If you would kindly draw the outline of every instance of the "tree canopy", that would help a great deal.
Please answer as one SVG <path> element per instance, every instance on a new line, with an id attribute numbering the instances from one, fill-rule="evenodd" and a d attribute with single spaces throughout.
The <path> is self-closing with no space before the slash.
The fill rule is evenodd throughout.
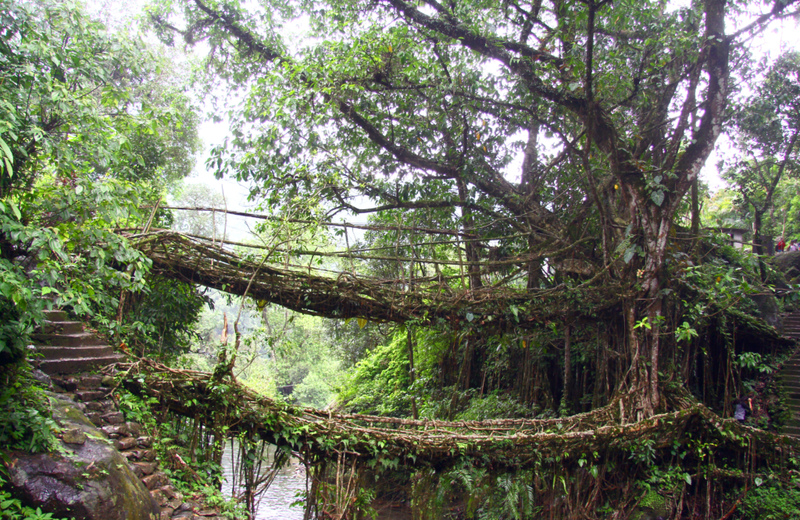
<path id="1" fill-rule="evenodd" d="M 792 2 L 765 3 L 763 12 L 751 12 L 738 3 L 710 0 L 675 9 L 663 2 L 596 1 L 412 3 L 401 0 L 283 4 L 249 10 L 235 3 L 189 0 L 170 7 L 153 7 L 151 17 L 165 39 L 180 33 L 188 44 L 206 40 L 211 48 L 207 62 L 217 76 L 246 91 L 245 102 L 231 113 L 233 138 L 218 148 L 210 163 L 220 172 L 255 181 L 255 191 L 275 214 L 323 220 L 364 217 L 380 230 L 370 236 L 367 247 L 405 259 L 390 271 L 416 288 L 423 280 L 446 276 L 438 263 L 456 260 L 471 291 L 526 290 L 531 305 L 508 309 L 520 320 L 537 321 L 538 305 L 564 297 L 583 303 L 562 316 L 590 320 L 602 306 L 612 306 L 623 316 L 624 348 L 633 368 L 621 384 L 638 397 L 633 406 L 646 416 L 658 406 L 661 342 L 674 325 L 664 326 L 665 271 L 674 220 L 685 208 L 684 200 L 720 134 L 730 91 L 731 64 L 744 57 L 740 43 L 786 13 Z M 285 41 L 280 28 L 299 18 L 307 22 L 312 39 Z M 751 19 L 737 31 L 728 30 L 733 15 Z M 577 288 L 603 288 L 583 294 Z"/>
<path id="2" fill-rule="evenodd" d="M 0 225 L 0 309 L 4 318 L 0 330 L 0 360 L 23 358 L 26 336 L 41 317 L 37 311 L 49 304 L 68 306 L 78 314 L 95 314 L 110 322 L 120 302 L 120 292 L 146 289 L 144 278 L 150 263 L 112 232 L 114 228 L 140 224 L 143 219 L 141 205 L 158 197 L 167 184 L 190 173 L 198 145 L 197 130 L 199 119 L 180 79 L 168 73 L 171 66 L 168 56 L 158 56 L 138 35 L 123 31 L 112 34 L 74 2 L 21 2 L 0 1 Z"/>

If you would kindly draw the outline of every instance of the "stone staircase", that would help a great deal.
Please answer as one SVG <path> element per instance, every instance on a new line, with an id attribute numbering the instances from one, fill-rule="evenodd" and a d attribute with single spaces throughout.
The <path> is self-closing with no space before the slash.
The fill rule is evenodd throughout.
<path id="1" fill-rule="evenodd" d="M 110 364 L 122 361 L 125 357 L 118 354 L 95 333 L 85 331 L 83 323 L 78 321 L 70 321 L 65 311 L 59 310 L 45 311 L 46 320 L 38 333 L 31 335 L 34 342 L 33 350 L 41 356 L 33 359 L 32 363 L 48 375 L 69 374 L 88 372 Z"/>
<path id="2" fill-rule="evenodd" d="M 792 415 L 791 419 L 782 429 L 782 433 L 800 437 L 800 349 L 789 360 L 785 362 L 781 370 L 778 375 L 779 380 L 788 398 L 786 403 Z M 800 312 L 783 315 L 783 320 L 784 336 L 800 342 Z"/>
<path id="3" fill-rule="evenodd" d="M 157 506 L 158 516 L 151 515 L 149 520 L 227 520 L 213 504 L 206 503 L 202 495 L 184 496 L 167 475 L 154 447 L 156 432 L 148 432 L 142 424 L 130 420 L 119 409 L 113 390 L 116 384 L 110 368 L 101 373 L 43 376 L 51 390 L 51 402 L 60 401 L 68 406 L 52 406 L 69 412 L 59 434 L 67 456 L 57 455 L 57 460 L 48 460 L 40 454 L 18 454 L 12 469 L 11 481 L 19 495 L 28 498 L 32 496 L 43 497 L 43 502 L 33 504 L 55 513 L 57 517 L 99 518 L 98 514 L 107 506 L 101 502 L 112 502 L 117 507 L 124 503 L 124 497 L 108 498 L 107 462 L 114 461 L 100 445 L 111 445 L 119 454 L 119 465 L 126 461 L 133 478 L 138 478 Z M 91 461 L 82 471 L 83 482 L 69 477 L 74 473 L 69 467 L 72 463 L 61 463 L 60 459 L 78 460 L 84 464 Z M 129 510 L 112 518 L 142 518 Z M 39 493 L 43 484 L 59 491 L 52 493 Z M 69 511 L 92 511 L 92 515 L 70 515 Z M 134 488 L 123 486 L 127 495 L 139 493 Z M 18 479 L 13 477 L 16 470 Z"/>

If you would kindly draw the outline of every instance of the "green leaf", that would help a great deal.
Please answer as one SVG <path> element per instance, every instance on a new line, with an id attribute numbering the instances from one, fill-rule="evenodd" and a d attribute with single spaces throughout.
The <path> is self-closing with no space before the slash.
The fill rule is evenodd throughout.
<path id="1" fill-rule="evenodd" d="M 16 204 L 15 205 L 14 201 L 9 201 L 9 204 L 13 213 L 18 220 L 21 220 L 22 216 L 20 211 Z"/>
<path id="2" fill-rule="evenodd" d="M 658 190 L 652 192 L 650 197 L 654 204 L 655 203 L 659 208 L 662 204 L 665 198 L 665 194 L 664 194 L 663 190 Z"/>
<path id="3" fill-rule="evenodd" d="M 635 246 L 630 246 L 625 252 L 623 256 L 623 260 L 626 264 L 630 263 L 631 259 L 632 259 L 636 252 L 636 250 Z"/>

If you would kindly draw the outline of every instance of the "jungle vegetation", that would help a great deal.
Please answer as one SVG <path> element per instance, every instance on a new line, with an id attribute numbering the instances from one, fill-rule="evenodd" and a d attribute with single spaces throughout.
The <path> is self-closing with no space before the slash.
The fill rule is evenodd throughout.
<path id="1" fill-rule="evenodd" d="M 266 392 L 291 385 L 308 404 L 398 417 L 454 420 L 565 416 L 613 407 L 620 423 L 634 423 L 699 402 L 721 417 L 731 417 L 735 399 L 764 392 L 789 347 L 764 318 L 792 304 L 793 287 L 761 257 L 763 237 L 800 234 L 796 206 L 800 120 L 800 61 L 795 51 L 761 62 L 751 56 L 749 44 L 775 23 L 797 16 L 797 2 L 696 1 L 676 6 L 664 1 L 599 0 L 408 2 L 402 0 L 263 2 L 184 0 L 150 5 L 147 22 L 163 44 L 203 47 L 203 64 L 194 71 L 195 87 L 227 111 L 231 136 L 213 150 L 207 168 L 252 184 L 252 198 L 271 219 L 257 229 L 264 262 L 279 266 L 301 265 L 341 280 L 341 299 L 371 299 L 385 311 L 345 321 L 336 305 L 296 308 L 327 320 L 296 316 L 259 300 L 230 306 L 230 322 L 245 304 L 260 327 L 238 375 Z M 198 344 L 201 309 L 213 299 L 201 290 L 149 272 L 149 260 L 115 231 L 163 226 L 217 234 L 216 225 L 153 209 L 191 169 L 198 144 L 199 113 L 164 49 L 134 34 L 110 33 L 74 3 L 0 1 L 0 313 L 0 357 L 5 367 L 26 365 L 26 339 L 49 304 L 67 307 L 142 354 L 176 362 L 180 355 L 219 334 L 216 323 Z M 422 512 L 484 517 L 606 517 L 611 514 L 671 516 L 746 514 L 745 501 L 793 501 L 794 456 L 751 458 L 744 447 L 720 449 L 700 431 L 665 429 L 666 442 L 643 439 L 613 453 L 576 453 L 515 474 L 459 459 L 446 468 L 399 471 L 387 479 L 403 485 Z M 731 187 L 708 199 L 698 176 L 723 133 L 733 145 L 721 168 Z M 752 254 L 735 249 L 705 227 L 752 226 Z M 773 400 L 760 428 L 780 427 L 780 406 Z M 274 360 L 274 379 L 266 385 L 257 361 Z M 197 364 L 223 359 L 215 350 Z"/>

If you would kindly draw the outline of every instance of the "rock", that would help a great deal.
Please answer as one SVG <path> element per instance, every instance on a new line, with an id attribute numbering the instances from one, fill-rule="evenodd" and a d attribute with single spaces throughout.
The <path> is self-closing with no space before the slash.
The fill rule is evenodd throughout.
<path id="1" fill-rule="evenodd" d="M 84 413 L 86 409 L 86 407 L 84 403 L 80 403 L 72 401 L 70 401 L 70 406 L 68 407 L 73 408 L 79 412 L 79 415 L 83 416 Z M 48 395 L 53 396 L 57 396 L 58 394 L 48 392 Z"/>
<path id="2" fill-rule="evenodd" d="M 95 412 L 101 412 L 105 411 L 104 404 L 100 401 L 94 401 L 86 403 L 86 409 Z"/>
<path id="3" fill-rule="evenodd" d="M 73 377 L 69 377 L 65 378 L 61 378 L 56 381 L 57 385 L 67 392 L 72 392 L 76 390 L 78 386 L 77 380 Z"/>
<path id="4" fill-rule="evenodd" d="M 195 502 L 189 501 L 185 501 L 176 509 L 179 511 L 190 511 L 190 512 L 196 509 L 197 505 Z"/>
<path id="5" fill-rule="evenodd" d="M 101 379 L 101 385 L 104 386 L 109 387 L 113 387 L 116 383 L 116 382 L 113 376 L 108 375 L 104 375 Z"/>
<path id="6" fill-rule="evenodd" d="M 161 520 L 169 520 L 171 519 L 174 512 L 174 510 L 170 508 L 165 508 L 161 510 Z"/>
<path id="7" fill-rule="evenodd" d="M 110 425 L 120 425 L 124 423 L 124 415 L 120 412 L 110 412 L 102 415 L 103 420 Z"/>
<path id="8" fill-rule="evenodd" d="M 168 501 L 167 507 L 168 507 L 174 510 L 179 510 L 183 503 L 182 497 L 177 497 Z"/>
<path id="9" fill-rule="evenodd" d="M 94 426 L 101 427 L 106 424 L 99 412 L 86 412 L 86 417 L 92 422 Z"/>
<path id="10" fill-rule="evenodd" d="M 156 472 L 152 474 L 144 477 L 141 480 L 148 490 L 154 490 L 170 483 L 169 478 L 162 472 Z"/>
<path id="11" fill-rule="evenodd" d="M 151 461 L 151 462 L 156 460 L 157 456 L 156 452 L 153 450 L 148 450 L 143 450 L 142 456 L 141 458 L 147 461 Z"/>
<path id="12" fill-rule="evenodd" d="M 131 436 L 135 437 L 139 437 L 143 435 L 144 431 L 140 424 L 135 422 L 127 422 L 125 425 L 129 432 Z"/>
<path id="13" fill-rule="evenodd" d="M 117 439 L 114 442 L 116 448 L 121 451 L 129 449 L 136 446 L 136 439 L 129 437 Z"/>
<path id="14" fill-rule="evenodd" d="M 143 458 L 144 450 L 128 450 L 122 453 L 123 457 L 129 460 L 138 461 Z"/>
<path id="15" fill-rule="evenodd" d="M 76 391 L 75 394 L 76 399 L 83 402 L 102 400 L 106 396 L 105 392 L 98 391 L 94 390 L 88 390 L 84 391 Z"/>
<path id="16" fill-rule="evenodd" d="M 182 500 L 182 495 L 178 492 L 175 489 L 172 485 L 161 486 L 160 490 L 171 500 L 174 499 Z"/>
<path id="17" fill-rule="evenodd" d="M 772 261 L 777 268 L 784 273 L 787 280 L 791 283 L 797 283 L 800 278 L 800 252 L 783 252 L 772 257 Z"/>
<path id="18" fill-rule="evenodd" d="M 52 380 L 47 374 L 42 371 L 38 369 L 34 369 L 31 373 L 34 379 L 38 381 L 47 389 L 52 390 L 54 386 Z"/>
<path id="19" fill-rule="evenodd" d="M 69 444 L 76 444 L 81 445 L 85 443 L 87 439 L 86 435 L 81 429 L 77 428 L 70 428 L 62 430 L 62 442 Z"/>
<path id="20" fill-rule="evenodd" d="M 109 425 L 101 427 L 101 430 L 107 434 L 111 438 L 129 437 L 131 436 L 129 428 L 125 425 Z"/>
<path id="21" fill-rule="evenodd" d="M 156 489 L 149 492 L 154 501 L 162 508 L 167 505 L 168 499 L 160 489 Z"/>
<path id="22" fill-rule="evenodd" d="M 779 330 L 782 328 L 780 313 L 776 298 L 771 294 L 757 294 L 753 295 L 750 295 L 750 298 L 755 304 L 761 317 L 767 324 L 772 326 Z"/>
<path id="23" fill-rule="evenodd" d="M 153 474 L 156 468 L 156 464 L 151 462 L 136 462 L 132 464 L 135 472 L 140 478 L 144 476 Z M 174 498 L 168 494 L 168 498 Z"/>
<path id="24" fill-rule="evenodd" d="M 86 441 L 81 445 L 65 445 L 65 455 L 58 453 L 32 454 L 16 451 L 7 454 L 11 462 L 8 466 L 9 484 L 14 488 L 13 492 L 26 503 L 33 504 L 56 517 L 68 518 L 72 517 L 88 520 L 154 520 L 160 517 L 158 507 L 145 487 L 134 474 L 123 457 L 103 438 L 103 434 L 93 426 L 70 401 L 54 398 L 52 402 L 54 419 L 68 429 L 79 429 L 86 435 Z"/>
<path id="25" fill-rule="evenodd" d="M 98 375 L 88 375 L 82 377 L 78 383 L 78 387 L 84 390 L 96 390 L 100 388 L 101 384 L 102 376 Z"/>
<path id="26" fill-rule="evenodd" d="M 149 448 L 151 447 L 153 442 L 152 437 L 146 436 L 141 436 L 136 439 L 136 443 L 139 447 L 144 448 Z"/>

